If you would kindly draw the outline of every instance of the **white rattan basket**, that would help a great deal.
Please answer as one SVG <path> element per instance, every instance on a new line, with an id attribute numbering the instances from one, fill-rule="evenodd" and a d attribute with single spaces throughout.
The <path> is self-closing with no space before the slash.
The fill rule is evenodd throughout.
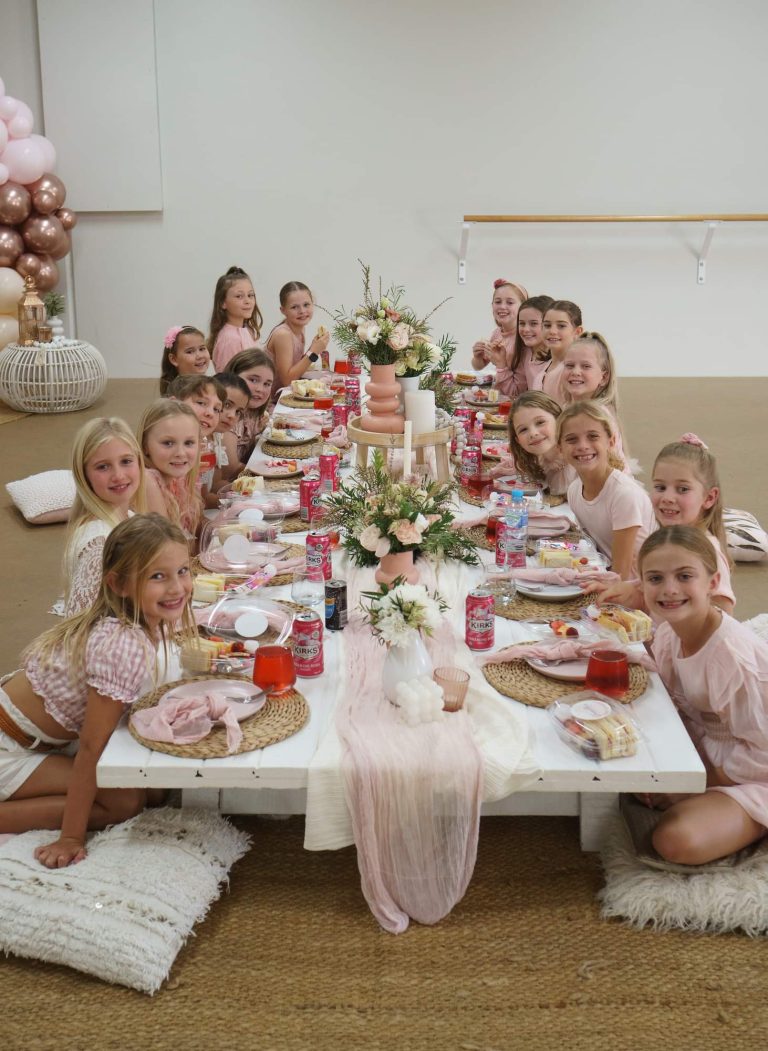
<path id="1" fill-rule="evenodd" d="M 27 347 L 11 342 L 0 353 L 0 398 L 16 410 L 34 413 L 57 413 L 80 410 L 94 403 L 103 392 L 107 382 L 107 367 L 102 355 L 88 343 L 70 340 Z"/>

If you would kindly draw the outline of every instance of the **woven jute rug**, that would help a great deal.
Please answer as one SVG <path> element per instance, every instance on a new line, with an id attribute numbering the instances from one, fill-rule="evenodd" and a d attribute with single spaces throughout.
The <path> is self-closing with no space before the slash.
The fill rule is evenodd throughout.
<path id="1" fill-rule="evenodd" d="M 482 670 L 486 679 L 498 692 L 533 707 L 546 708 L 556 699 L 583 688 L 583 683 L 567 683 L 547 677 L 531 667 L 521 658 L 503 663 L 485 664 Z M 622 703 L 629 703 L 641 696 L 648 687 L 648 675 L 645 669 L 637 665 L 629 665 L 630 688 L 627 696 L 622 699 Z"/>

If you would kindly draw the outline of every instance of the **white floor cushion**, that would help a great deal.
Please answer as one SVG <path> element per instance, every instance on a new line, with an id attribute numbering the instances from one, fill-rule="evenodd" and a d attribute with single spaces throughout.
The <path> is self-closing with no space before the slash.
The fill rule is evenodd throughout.
<path id="1" fill-rule="evenodd" d="M 149 810 L 131 820 L 94 835 L 89 841 L 87 858 L 79 864 L 58 870 L 47 870 L 32 857 L 36 846 L 52 841 L 52 832 L 31 832 L 14 837 L 0 847 L 0 950 L 20 956 L 64 965 L 152 995 L 167 977 L 174 960 L 196 923 L 204 918 L 234 863 L 248 850 L 249 838 L 214 811 L 162 808 Z"/>

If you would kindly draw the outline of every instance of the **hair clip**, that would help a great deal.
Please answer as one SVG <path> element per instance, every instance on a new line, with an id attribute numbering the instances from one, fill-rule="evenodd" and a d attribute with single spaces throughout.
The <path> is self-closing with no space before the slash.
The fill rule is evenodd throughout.
<path id="1" fill-rule="evenodd" d="M 167 332 L 164 338 L 164 347 L 169 350 L 172 348 L 179 334 L 184 326 L 177 325 L 170 328 Z"/>
<path id="2" fill-rule="evenodd" d="M 709 447 L 694 433 L 690 432 L 686 432 L 680 439 L 681 443 L 689 444 L 693 446 L 708 450 Z"/>
<path id="3" fill-rule="evenodd" d="M 506 285 L 512 284 L 507 279 L 503 278 L 497 278 L 493 283 L 493 288 L 497 289 Z"/>

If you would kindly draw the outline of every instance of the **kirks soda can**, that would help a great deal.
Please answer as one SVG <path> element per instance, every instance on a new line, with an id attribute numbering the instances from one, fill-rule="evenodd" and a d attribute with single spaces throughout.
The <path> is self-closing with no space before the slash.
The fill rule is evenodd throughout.
<path id="1" fill-rule="evenodd" d="M 293 654 L 297 677 L 316 677 L 324 671 L 323 646 L 323 626 L 320 616 L 312 611 L 297 613 L 293 621 Z"/>
<path id="2" fill-rule="evenodd" d="M 361 403 L 360 382 L 358 378 L 354 376 L 350 377 L 345 378 L 345 402 L 349 409 L 349 415 L 359 415 L 361 410 Z"/>
<path id="3" fill-rule="evenodd" d="M 306 565 L 308 570 L 318 574 L 322 573 L 322 577 L 326 581 L 330 580 L 332 576 L 331 553 L 331 544 L 330 537 L 327 533 L 315 532 L 309 532 L 306 541 Z"/>
<path id="4" fill-rule="evenodd" d="M 467 421 L 471 420 L 472 414 L 472 410 L 466 406 L 459 406 L 454 411 L 453 415 L 454 419 L 466 419 Z"/>
<path id="5" fill-rule="evenodd" d="M 482 455 L 480 446 L 466 446 L 462 452 L 462 456 L 460 474 L 460 481 L 463 486 L 468 486 L 470 478 L 480 474 Z"/>
<path id="6" fill-rule="evenodd" d="M 311 476 L 301 479 L 299 486 L 300 504 L 300 521 L 310 523 L 313 519 L 313 507 L 318 503 L 314 500 L 320 490 L 320 478 L 316 476 Z"/>
<path id="7" fill-rule="evenodd" d="M 319 472 L 322 492 L 333 492 L 338 489 L 339 479 L 339 457 L 337 453 L 321 453 L 319 457 Z"/>
<path id="8" fill-rule="evenodd" d="M 495 561 L 497 566 L 508 568 L 525 568 L 526 562 L 525 541 L 520 538 L 519 533 L 516 527 L 505 522 L 503 518 L 498 521 L 496 528 L 496 554 Z"/>
<path id="9" fill-rule="evenodd" d="M 330 371 L 330 360 L 329 351 L 327 348 L 321 351 L 321 367 L 323 370 Z"/>
<path id="10" fill-rule="evenodd" d="M 348 351 L 347 355 L 348 369 L 348 374 L 356 376 L 362 374 L 362 354 L 357 351 Z"/>
<path id="11" fill-rule="evenodd" d="M 346 426 L 350 412 L 350 407 L 345 404 L 334 404 L 332 408 L 332 417 L 334 428 L 341 426 Z"/>
<path id="12" fill-rule="evenodd" d="M 327 630 L 335 631 L 342 630 L 346 626 L 348 617 L 347 602 L 347 586 L 345 581 L 338 579 L 330 579 L 325 586 L 325 625 Z"/>
<path id="13" fill-rule="evenodd" d="M 465 640 L 468 647 L 473 650 L 487 650 L 492 648 L 495 640 L 494 597 L 491 591 L 485 588 L 476 588 L 468 594 L 466 601 L 466 619 Z"/>

